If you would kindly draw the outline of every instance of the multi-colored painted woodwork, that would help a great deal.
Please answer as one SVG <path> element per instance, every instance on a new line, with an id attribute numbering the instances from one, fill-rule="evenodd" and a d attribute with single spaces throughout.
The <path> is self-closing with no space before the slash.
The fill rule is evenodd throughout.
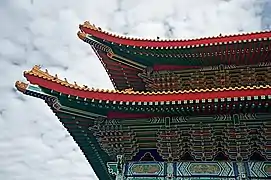
<path id="1" fill-rule="evenodd" d="M 195 176 L 207 176 L 205 175 L 216 177 L 222 176 L 223 177 L 235 177 L 236 175 L 234 172 L 234 163 L 232 162 L 180 162 L 182 163 L 177 163 L 177 172 L 176 176 L 182 176 L 186 177 Z"/>
<path id="2" fill-rule="evenodd" d="M 254 179 L 260 178 L 261 179 L 270 179 L 271 175 L 271 161 L 257 162 L 236 162 L 234 161 L 230 162 L 224 161 L 202 162 L 190 162 L 174 162 L 170 163 L 164 162 L 130 162 L 123 165 L 123 180 L 136 180 L 141 179 L 152 180 L 156 179 L 167 180 L 171 179 L 174 180 L 207 179 L 225 180 Z M 117 163 L 109 162 L 108 165 L 108 169 L 111 174 L 114 170 L 116 172 Z M 244 170 L 239 170 L 243 168 L 241 167 L 245 167 Z M 112 174 L 117 175 L 117 172 Z"/>
<path id="3" fill-rule="evenodd" d="M 236 162 L 216 161 L 211 162 L 174 162 L 170 163 L 166 162 L 131 162 L 124 164 L 123 171 L 123 180 L 134 179 L 147 179 L 151 180 L 156 179 L 161 179 L 165 180 L 172 179 L 176 180 L 185 179 L 229 179 L 234 180 L 238 179 L 257 178 L 255 177 L 266 179 L 270 178 L 270 162 L 246 162 L 240 163 Z M 109 172 L 113 172 L 112 167 L 113 162 L 109 162 L 108 165 Z M 240 167 L 237 166 L 249 167 L 244 169 L 244 171 L 240 171 Z"/>
<path id="4" fill-rule="evenodd" d="M 37 86 L 17 83 L 17 87 L 27 94 L 45 99 L 47 103 L 54 111 L 64 125 L 76 139 L 80 139 L 77 142 L 82 149 L 86 146 L 81 137 L 86 137 L 86 141 L 91 141 L 95 149 L 101 148 L 98 153 L 97 158 L 103 153 L 108 154 L 107 161 L 113 160 L 119 154 L 123 154 L 126 161 L 133 160 L 133 157 L 137 157 L 139 162 L 148 152 L 153 159 L 149 160 L 167 161 L 172 160 L 177 161 L 188 160 L 209 161 L 221 158 L 224 160 L 250 160 L 255 150 L 259 153 L 264 160 L 271 159 L 271 151 L 269 147 L 271 143 L 270 130 L 270 121 L 271 115 L 267 113 L 227 114 L 220 114 L 195 116 L 178 116 L 174 117 L 168 116 L 163 117 L 151 116 L 144 118 L 117 118 L 109 119 L 105 116 L 94 109 L 85 108 L 81 105 L 79 98 L 66 97 L 65 95 L 59 95 Z M 87 154 L 87 158 L 92 159 L 94 154 Z M 102 155 L 101 163 L 106 160 L 104 155 Z M 75 100 L 76 107 L 72 105 Z M 138 156 L 142 150 L 144 153 Z M 96 106 L 101 108 L 103 106 Z"/>
<path id="5" fill-rule="evenodd" d="M 207 38 L 188 40 L 148 40 L 144 39 L 130 38 L 123 36 L 117 36 L 97 28 L 88 22 L 86 22 L 82 25 L 80 25 L 80 32 L 78 32 L 78 36 L 84 41 L 91 45 L 94 50 L 106 69 L 114 86 L 118 89 L 132 88 L 136 90 L 148 90 L 152 91 L 145 79 L 138 76 L 138 73 L 141 73 L 151 68 L 156 71 L 169 71 L 187 69 L 200 69 L 209 66 L 217 66 L 221 64 L 233 66 L 240 65 L 247 65 L 270 62 L 271 46 L 270 48 L 271 32 L 266 32 L 228 36 L 222 36 Z M 172 89 L 175 85 L 172 84 L 161 88 Z M 151 87 L 155 89 L 152 85 Z"/>
<path id="6" fill-rule="evenodd" d="M 252 178 L 257 178 L 270 177 L 271 179 L 271 162 L 248 162 L 247 165 L 247 167 L 249 174 L 248 176 Z"/>
<path id="7" fill-rule="evenodd" d="M 96 157 L 100 162 L 100 166 L 95 160 L 93 154 L 85 154 L 90 162 L 96 162 L 92 165 L 96 173 L 104 172 L 107 168 L 102 164 L 107 161 L 114 160 L 118 154 L 124 155 L 125 161 L 132 161 L 136 156 L 140 166 L 142 160 L 146 159 L 144 156 L 149 153 L 151 157 L 150 161 L 181 161 L 185 160 L 212 161 L 217 159 L 228 160 L 250 160 L 255 150 L 260 155 L 263 160 L 271 160 L 271 151 L 269 147 L 271 143 L 270 130 L 270 121 L 271 115 L 268 113 L 244 113 L 226 114 L 214 113 L 202 115 L 184 115 L 173 116 L 170 114 L 159 117 L 151 114 L 137 114 L 135 110 L 133 115 L 121 114 L 124 110 L 125 105 L 129 107 L 126 102 L 122 102 L 122 105 L 115 109 L 113 114 L 108 110 L 112 109 L 117 104 L 111 103 L 103 104 L 103 101 L 95 101 L 58 93 L 43 87 L 18 82 L 16 85 L 19 90 L 27 94 L 44 99 L 60 119 L 60 120 L 73 136 L 83 151 L 88 153 L 86 142 L 91 141 L 90 148 L 99 149 Z M 177 104 L 169 104 L 165 103 L 160 105 L 166 111 L 170 111 L 165 107 L 173 107 Z M 253 96 L 254 102 L 264 102 L 265 98 Z M 233 99 L 233 102 L 239 103 L 242 101 Z M 261 105 L 258 110 L 265 107 Z M 117 112 L 122 116 L 116 116 Z M 112 118 L 107 117 L 110 113 Z M 105 109 L 105 104 L 109 107 Z M 144 112 L 141 107 L 141 113 Z M 82 137 L 86 137 L 85 141 Z M 234 106 L 236 108 L 241 106 Z"/>
<path id="8" fill-rule="evenodd" d="M 239 158 L 246 160 L 250 159 L 255 149 L 265 157 L 263 158 L 270 159 L 270 151 L 268 146 L 263 144 L 269 144 L 269 127 L 271 124 L 267 121 L 271 118 L 271 114 L 248 114 L 240 115 L 236 115 L 237 120 L 228 115 L 220 116 L 205 116 L 199 117 L 187 118 L 186 122 L 171 122 L 167 128 L 167 122 L 159 121 L 152 123 L 152 119 L 119 119 L 100 121 L 96 123 L 95 128 L 91 128 L 104 150 L 107 151 L 114 146 L 116 151 L 111 155 L 123 154 L 126 160 L 131 160 L 142 149 L 148 148 L 154 160 L 162 159 L 166 161 L 170 159 L 179 160 L 188 153 L 195 160 L 212 160 L 217 158 L 221 158 L 221 152 L 224 160 L 236 160 Z M 157 151 L 150 150 L 157 148 Z M 156 152 L 160 155 L 158 158 Z M 240 121 L 238 123 L 233 121 Z"/>
<path id="9" fill-rule="evenodd" d="M 270 64 L 256 64 L 258 65 L 238 66 L 227 66 L 223 65 L 211 67 L 206 67 L 199 69 L 176 70 L 168 71 L 153 71 L 153 70 L 139 74 L 139 75 L 143 80 L 146 84 L 146 89 L 150 91 L 183 90 L 211 88 L 224 88 L 242 86 L 256 86 L 263 85 L 271 83 L 271 68 Z"/>
<path id="10" fill-rule="evenodd" d="M 165 172 L 166 170 L 164 166 L 164 163 L 154 162 L 143 163 L 141 162 L 131 162 L 133 163 L 129 163 L 127 166 L 126 172 L 124 174 L 127 176 L 146 176 L 151 175 L 157 177 L 161 176 L 165 176 Z"/>
<path id="11" fill-rule="evenodd" d="M 182 91 L 145 92 L 133 91 L 119 91 L 97 90 L 92 89 L 85 86 L 80 86 L 76 84 L 70 84 L 65 80 L 61 80 L 41 70 L 36 65 L 33 69 L 24 73 L 25 77 L 33 84 L 39 85 L 44 91 L 49 93 L 53 92 L 53 95 L 70 97 L 74 98 L 76 103 L 81 101 L 83 106 L 90 106 L 103 111 L 103 115 L 107 115 L 112 111 L 117 111 L 132 114 L 130 113 L 154 114 L 159 115 L 166 114 L 172 116 L 198 114 L 209 114 L 213 112 L 224 114 L 222 113 L 257 112 L 268 112 L 269 110 L 271 97 L 270 92 L 271 86 L 269 85 L 262 86 L 234 87 L 220 89 L 220 88 L 205 89 Z"/>
<path id="12" fill-rule="evenodd" d="M 170 41 L 156 40 L 131 39 L 110 34 L 87 22 L 80 26 L 79 38 L 90 44 L 107 71 L 116 90 L 95 89 L 68 82 L 50 74 L 47 70 L 43 71 L 40 66 L 35 66 L 29 71 L 25 71 L 24 75 L 30 84 L 17 81 L 15 85 L 18 90 L 25 94 L 43 99 L 52 110 L 80 147 L 99 179 L 104 180 L 170 180 L 214 179 L 219 180 L 260 179 L 271 179 L 271 78 L 271 32 L 266 32 L 198 39 L 185 41 L 179 40 Z"/>

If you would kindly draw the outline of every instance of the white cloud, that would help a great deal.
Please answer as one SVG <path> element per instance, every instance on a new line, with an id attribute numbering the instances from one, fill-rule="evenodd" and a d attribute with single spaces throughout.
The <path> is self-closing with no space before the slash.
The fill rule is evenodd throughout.
<path id="1" fill-rule="evenodd" d="M 78 180 L 95 179 L 95 175 L 75 143 L 50 110 L 41 100 L 25 96 L 15 91 L 13 87 L 15 81 L 23 79 L 22 72 L 29 69 L 36 64 L 40 64 L 53 73 L 58 73 L 60 77 L 67 77 L 71 82 L 76 81 L 81 84 L 102 88 L 113 88 L 102 66 L 88 46 L 77 38 L 78 24 L 84 21 L 89 20 L 105 29 L 109 29 L 114 32 L 125 33 L 135 36 L 156 38 L 156 36 L 165 37 L 191 38 L 202 36 L 209 36 L 232 33 L 236 33 L 241 30 L 246 31 L 259 31 L 262 26 L 262 19 L 265 19 L 265 24 L 270 23 L 270 17 L 261 17 L 262 1 L 252 0 L 206 0 L 202 1 L 194 0 L 181 1 L 177 0 L 160 1 L 104 0 L 99 1 L 89 0 L 74 1 L 70 0 L 49 0 L 45 1 L 37 0 L 1 0 L 0 5 L 0 20 L 1 24 L 0 33 L 0 83 L 0 179 L 11 180 L 68 180 Z"/>

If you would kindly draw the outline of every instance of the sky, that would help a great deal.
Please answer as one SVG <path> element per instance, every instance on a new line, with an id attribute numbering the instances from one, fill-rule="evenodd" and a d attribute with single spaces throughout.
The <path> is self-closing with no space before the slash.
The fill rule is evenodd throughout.
<path id="1" fill-rule="evenodd" d="M 271 29 L 271 0 L 169 0 L 165 1 L 149 0 L 82 0 L 78 1 L 70 0 L 0 0 L 0 130 L 0 180 L 97 180 L 96 176 L 76 144 L 65 129 L 42 100 L 23 95 L 15 90 L 14 86 L 15 80 L 24 80 L 22 74 L 24 70 L 29 70 L 36 64 L 48 69 L 50 73 L 55 74 L 62 78 L 66 77 L 71 82 L 75 81 L 79 84 L 85 84 L 91 87 L 111 89 L 113 88 L 105 71 L 97 58 L 87 44 L 77 38 L 78 25 L 87 20 L 108 31 L 129 36 L 148 38 L 195 38 L 205 36 L 216 36 L 220 34 L 236 34 L 242 32 L 258 31 Z"/>

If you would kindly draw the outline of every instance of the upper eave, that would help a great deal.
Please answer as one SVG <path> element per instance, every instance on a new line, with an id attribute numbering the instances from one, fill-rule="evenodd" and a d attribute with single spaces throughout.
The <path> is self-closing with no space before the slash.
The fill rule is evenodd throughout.
<path id="1" fill-rule="evenodd" d="M 226 44 L 231 44 L 247 42 L 257 42 L 262 41 L 271 40 L 271 31 L 263 31 L 259 32 L 245 33 L 233 35 L 228 35 L 212 37 L 206 37 L 195 39 L 188 39 L 184 40 L 174 39 L 167 39 L 163 40 L 151 39 L 136 38 L 118 35 L 105 31 L 100 28 L 93 25 L 86 21 L 83 25 L 79 25 L 81 32 L 96 37 L 96 38 L 121 45 L 128 46 L 143 48 L 159 48 L 163 49 L 163 48 L 167 49 L 182 48 L 189 48 L 207 46 L 219 45 Z M 82 33 L 79 37 L 81 40 L 85 37 Z"/>
<path id="2" fill-rule="evenodd" d="M 35 66 L 29 71 L 25 71 L 24 75 L 30 83 L 35 84 L 48 89 L 65 94 L 80 97 L 80 98 L 93 99 L 105 101 L 122 102 L 161 102 L 176 101 L 199 100 L 206 99 L 229 98 L 235 98 L 251 96 L 271 96 L 271 85 L 262 86 L 244 87 L 217 88 L 207 89 L 202 89 L 179 91 L 173 91 L 151 92 L 134 91 L 131 89 L 119 91 L 117 90 L 109 90 L 88 88 L 87 86 L 80 86 L 75 83 L 75 84 L 68 83 L 66 79 L 62 80 L 55 76 L 50 75 L 46 69 L 46 71 L 42 71 L 39 66 Z M 24 91 L 27 86 L 23 85 L 19 86 L 17 82 L 16 86 L 20 91 Z"/>

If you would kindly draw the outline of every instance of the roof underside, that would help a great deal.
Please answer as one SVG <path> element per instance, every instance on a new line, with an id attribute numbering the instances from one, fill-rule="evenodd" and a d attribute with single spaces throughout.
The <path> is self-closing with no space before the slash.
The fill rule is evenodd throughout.
<path id="1" fill-rule="evenodd" d="M 256 64 L 260 62 L 270 62 L 270 40 L 265 40 L 248 42 L 244 42 L 228 44 L 217 45 L 189 48 L 177 47 L 162 48 L 143 48 L 121 45 L 117 44 L 93 37 L 90 37 L 111 48 L 114 53 L 132 61 L 143 65 L 147 67 L 151 67 L 154 66 L 154 69 L 160 67 L 158 66 L 164 65 L 166 70 L 166 65 L 170 65 L 177 66 L 184 69 L 195 68 L 200 68 L 206 66 L 213 66 L 223 64 L 231 65 Z"/>
<path id="2" fill-rule="evenodd" d="M 208 66 L 216 66 L 221 64 L 228 65 L 243 65 L 263 63 L 270 63 L 271 55 L 271 32 L 266 32 L 229 36 L 197 39 L 195 40 L 168 40 L 164 41 L 158 40 L 130 39 L 126 37 L 119 37 L 98 29 L 88 24 L 80 25 L 79 37 L 91 45 L 105 67 L 116 89 L 134 88 L 136 90 L 145 90 L 145 84 L 139 76 L 138 78 L 138 73 L 146 71 L 149 68 L 159 71 L 164 70 L 168 70 L 195 69 L 199 69 Z"/>
<path id="3" fill-rule="evenodd" d="M 114 101 L 103 99 L 108 94 L 114 94 L 116 99 L 120 100 L 123 93 L 98 92 L 87 98 L 76 96 L 72 93 L 73 89 L 70 86 L 70 92 L 59 89 L 54 86 L 46 79 L 39 77 L 40 81 L 36 81 L 30 76 L 25 75 L 31 83 L 37 84 L 37 86 L 16 83 L 17 88 L 26 94 L 43 99 L 47 102 L 61 122 L 65 126 L 81 149 L 97 175 L 101 179 L 110 179 L 105 163 L 111 161 L 115 161 L 116 156 L 108 155 L 101 146 L 100 142 L 98 142 L 99 130 L 89 128 L 94 128 L 98 123 L 102 123 L 104 119 L 124 119 L 127 126 L 135 128 L 139 128 L 143 125 L 148 125 L 153 118 L 158 117 L 191 117 L 187 123 L 194 127 L 193 124 L 202 124 L 198 122 L 210 122 L 205 119 L 211 114 L 216 117 L 216 114 L 255 113 L 270 113 L 270 106 L 271 92 L 270 87 L 266 89 L 265 95 L 261 92 L 257 92 L 250 91 L 250 96 L 246 96 L 243 90 L 234 90 L 239 92 L 241 96 L 236 96 L 233 98 L 225 98 L 201 99 L 200 101 L 190 100 L 185 101 L 151 102 L 141 101 L 134 104 L 127 101 Z M 150 144 L 140 141 L 140 146 L 155 148 L 156 141 Z M 131 160 L 132 156 L 128 147 L 127 155 Z M 212 122 L 221 126 L 221 121 L 212 121 Z M 176 125 L 183 127 L 185 124 L 179 122 Z M 75 91 L 86 91 L 79 88 Z M 160 128 L 166 124 L 159 124 Z M 146 95 L 145 96 L 150 97 L 153 95 Z M 226 122 L 232 125 L 232 122 Z M 61 86 L 66 87 L 63 83 Z M 140 123 L 137 118 L 141 119 Z M 126 144 L 131 146 L 131 143 Z M 94 132 L 98 133 L 96 136 Z"/>
<path id="4" fill-rule="evenodd" d="M 267 86 L 244 87 L 217 89 L 203 89 L 191 91 L 160 92 L 156 92 L 120 91 L 116 91 L 96 90 L 74 84 L 70 84 L 66 81 L 61 80 L 56 77 L 50 75 L 47 71 L 43 71 L 36 65 L 32 70 L 24 73 L 24 75 L 31 84 L 30 85 L 23 83 L 17 82 L 15 87 L 26 94 L 44 99 L 70 133 L 79 146 L 96 173 L 99 179 L 113 179 L 108 173 L 105 162 L 115 161 L 116 156 L 108 155 L 98 141 L 90 127 L 94 127 L 95 123 L 100 122 L 101 118 L 135 120 L 130 122 L 136 122 L 137 118 L 150 119 L 158 116 L 162 117 L 169 116 L 173 117 L 203 115 L 221 113 L 248 113 L 253 112 L 266 113 L 270 113 L 271 86 Z M 145 143 L 144 147 L 150 145 Z M 177 124 L 181 126 L 182 122 Z M 137 124 L 132 125 L 137 127 Z"/>
<path id="5" fill-rule="evenodd" d="M 109 76 L 110 76 L 111 81 L 116 89 L 123 90 L 121 89 L 133 88 L 139 90 L 144 90 L 145 88 L 145 84 L 142 79 L 137 75 L 143 71 L 140 69 L 135 68 L 120 62 L 111 60 L 103 50 L 93 48 L 95 52 L 100 59 Z"/>

